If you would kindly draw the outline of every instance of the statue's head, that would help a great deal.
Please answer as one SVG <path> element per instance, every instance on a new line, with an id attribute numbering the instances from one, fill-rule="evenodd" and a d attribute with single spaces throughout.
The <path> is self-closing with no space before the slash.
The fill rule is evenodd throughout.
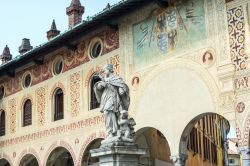
<path id="1" fill-rule="evenodd" d="M 102 70 L 105 75 L 107 75 L 114 72 L 113 69 L 113 65 L 112 64 L 108 64 L 104 66 Z"/>

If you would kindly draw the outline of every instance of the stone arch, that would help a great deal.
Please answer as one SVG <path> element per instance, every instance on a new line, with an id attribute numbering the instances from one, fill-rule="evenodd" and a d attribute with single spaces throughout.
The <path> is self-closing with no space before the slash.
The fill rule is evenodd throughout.
<path id="1" fill-rule="evenodd" d="M 218 104 L 219 100 L 219 88 L 211 74 L 200 64 L 190 60 L 179 58 L 181 59 L 170 60 L 167 62 L 156 67 L 145 76 L 140 83 L 140 88 L 138 89 L 138 93 L 136 94 L 135 99 L 131 105 L 131 111 L 137 110 L 137 105 L 133 103 L 137 103 L 137 102 L 143 94 L 143 89 L 147 88 L 147 87 L 155 76 L 159 74 L 160 72 L 171 69 L 178 68 L 182 68 L 187 69 L 193 72 L 199 76 L 201 80 L 205 83 L 209 91 L 214 102 Z M 218 105 L 216 108 L 217 112 L 219 110 Z"/>
<path id="2" fill-rule="evenodd" d="M 81 163 L 85 152 L 87 148 L 91 143 L 92 142 L 95 140 L 99 139 L 103 139 L 105 138 L 103 134 L 99 134 L 99 136 L 96 132 L 91 134 L 86 138 L 86 139 L 81 146 L 81 148 L 80 153 L 78 159 L 78 165 L 76 166 L 81 166 Z M 100 133 L 102 133 L 101 131 Z"/>
<path id="3" fill-rule="evenodd" d="M 64 84 L 60 82 L 57 82 L 56 85 L 55 83 L 51 89 L 50 94 L 50 99 L 51 101 L 53 97 L 55 92 L 56 92 L 56 90 L 60 88 L 60 90 L 61 88 L 65 97 L 66 93 L 66 90 Z"/>
<path id="4" fill-rule="evenodd" d="M 11 165 L 9 166 L 14 166 L 11 159 L 9 155 L 5 153 L 4 152 L 1 156 L 0 154 L 0 160 L 5 160 Z"/>
<path id="5" fill-rule="evenodd" d="M 85 149 L 83 154 L 82 155 L 81 159 L 82 158 L 80 165 L 79 163 L 79 166 L 82 166 L 91 165 L 99 162 L 99 159 L 97 158 L 91 158 L 91 156 L 89 152 L 92 149 L 96 149 L 100 147 L 101 143 L 101 141 L 104 139 L 102 138 L 97 138 L 93 140 L 92 140 Z"/>
<path id="6" fill-rule="evenodd" d="M 34 103 L 35 103 L 33 99 L 33 96 L 31 94 L 27 94 L 23 96 L 19 105 L 19 110 L 23 110 L 23 107 L 26 101 L 29 100 L 30 100 L 32 105 L 32 109 L 33 111 Z"/>
<path id="7" fill-rule="evenodd" d="M 215 113 L 204 113 L 202 114 L 201 114 L 195 117 L 188 123 L 183 131 L 180 141 L 180 143 L 179 150 L 181 154 L 186 154 L 187 149 L 184 148 L 187 147 L 187 138 L 192 129 L 197 122 L 203 117 L 207 115 L 219 115 L 219 116 L 224 118 L 225 119 L 223 116 Z M 230 127 L 229 123 L 227 120 L 229 127 Z M 229 130 L 228 131 L 229 133 Z"/>
<path id="8" fill-rule="evenodd" d="M 186 124 L 192 120 L 196 116 L 202 113 L 211 112 L 222 114 L 219 110 L 220 106 L 219 89 L 214 79 L 208 71 L 201 65 L 193 61 L 179 58 L 180 59 L 170 60 L 154 68 L 151 72 L 147 74 L 140 86 L 138 92 L 131 103 L 130 112 L 135 118 L 137 124 L 136 128 L 141 128 L 144 126 L 152 126 L 161 131 L 166 137 L 169 143 L 172 154 L 179 154 L 179 142 L 182 132 L 186 126 Z M 153 97 L 156 100 L 152 100 Z M 170 135 L 167 133 L 173 133 Z"/>
<path id="9" fill-rule="evenodd" d="M 159 165 L 156 163 L 161 163 L 165 165 L 172 164 L 171 158 L 171 152 L 170 148 L 169 143 L 164 134 L 159 130 L 153 127 L 143 127 L 136 131 L 135 136 L 135 141 L 139 148 L 143 148 L 147 149 L 147 154 L 143 156 L 140 157 L 140 163 L 143 165 L 150 165 L 151 162 L 155 163 L 155 165 Z"/>
<path id="10" fill-rule="evenodd" d="M 87 87 L 88 87 L 92 78 L 94 74 L 98 72 L 100 69 L 98 67 L 94 68 L 96 67 L 92 67 L 88 72 L 86 77 L 85 80 L 84 86 Z"/>
<path id="11" fill-rule="evenodd" d="M 63 140 L 56 142 L 55 142 L 49 147 L 46 153 L 43 161 L 43 165 L 45 166 L 48 159 L 52 152 L 58 148 L 63 148 L 69 152 L 73 160 L 74 165 L 76 165 L 77 161 L 76 160 L 76 156 L 74 151 L 70 144 L 65 141 L 61 141 Z"/>
<path id="12" fill-rule="evenodd" d="M 56 93 L 58 90 L 62 90 L 63 96 L 62 95 L 63 99 L 63 116 L 62 120 L 63 119 L 67 116 L 65 116 L 67 112 L 66 113 L 67 105 L 68 104 L 64 104 L 67 102 L 66 95 L 66 90 L 64 86 L 61 82 L 57 82 L 52 88 L 50 94 L 50 105 L 51 109 L 50 116 L 52 121 L 56 120 L 54 119 L 55 109 L 55 98 L 54 98 Z"/>
<path id="13" fill-rule="evenodd" d="M 40 166 L 40 164 L 39 164 L 37 159 L 34 155 L 30 154 L 26 154 L 21 160 L 18 164 L 20 166 L 25 166 L 28 161 L 29 166 L 32 162 L 32 166 Z"/>
<path id="14" fill-rule="evenodd" d="M 36 150 L 32 148 L 27 148 L 29 149 L 26 149 L 21 152 L 17 161 L 17 165 L 19 165 L 19 164 L 24 157 L 28 155 L 30 155 L 34 156 L 34 159 L 35 157 L 39 165 L 41 165 L 41 160 L 39 155 L 36 151 Z"/>
<path id="15" fill-rule="evenodd" d="M 0 136 L 2 136 L 6 135 L 7 124 L 7 120 L 6 111 L 2 109 L 0 109 Z"/>
<path id="16" fill-rule="evenodd" d="M 98 102 L 94 91 L 94 87 L 95 83 L 96 83 L 102 80 L 96 75 L 96 72 L 94 72 L 91 76 L 89 81 L 88 90 L 88 96 L 89 110 L 92 110 L 98 108 L 100 104 Z"/>
<path id="17" fill-rule="evenodd" d="M 20 102 L 19 106 L 19 110 L 18 114 L 19 114 L 18 118 L 22 118 L 20 120 L 21 124 L 18 125 L 24 126 L 23 125 L 23 118 L 24 112 L 23 114 L 24 108 L 24 104 L 25 106 L 26 101 L 30 100 L 31 104 L 31 110 L 32 114 L 31 119 L 32 125 L 33 123 L 34 118 L 33 118 L 36 112 L 35 110 L 34 112 L 35 105 L 34 107 L 35 101 L 34 103 L 33 96 L 31 94 L 27 94 L 23 96 Z"/>

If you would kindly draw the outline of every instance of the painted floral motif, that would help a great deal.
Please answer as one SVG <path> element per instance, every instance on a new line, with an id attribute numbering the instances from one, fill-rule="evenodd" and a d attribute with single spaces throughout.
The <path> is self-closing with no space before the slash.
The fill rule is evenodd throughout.
<path id="1" fill-rule="evenodd" d="M 72 74 L 70 77 L 70 89 L 71 105 L 71 113 L 72 117 L 75 117 L 79 115 L 80 107 L 80 99 L 79 101 L 80 97 L 80 72 L 79 72 Z"/>
<path id="2" fill-rule="evenodd" d="M 46 98 L 46 91 L 45 87 L 40 87 L 42 88 L 37 89 L 36 94 L 37 109 L 38 117 L 38 124 L 39 126 L 43 126 L 45 123 L 45 114 Z"/>
<path id="3" fill-rule="evenodd" d="M 11 133 L 15 133 L 16 131 L 16 109 L 17 105 L 16 103 L 16 99 L 10 99 L 8 105 L 9 105 L 10 117 L 10 131 Z"/>

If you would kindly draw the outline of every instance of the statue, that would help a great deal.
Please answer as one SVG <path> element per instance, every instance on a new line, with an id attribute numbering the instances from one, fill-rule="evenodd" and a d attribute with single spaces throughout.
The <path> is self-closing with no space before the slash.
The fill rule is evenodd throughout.
<path id="1" fill-rule="evenodd" d="M 118 120 L 119 129 L 118 132 L 118 137 L 125 141 L 133 142 L 131 141 L 133 141 L 133 137 L 135 133 L 134 131 L 134 127 L 132 126 L 136 125 L 136 124 L 133 118 L 129 118 L 128 116 L 128 112 L 129 111 L 123 110 L 120 112 L 120 116 Z"/>
<path id="2" fill-rule="evenodd" d="M 125 83 L 122 78 L 114 74 L 113 69 L 113 65 L 107 64 L 101 71 L 98 76 L 102 79 L 94 85 L 94 90 L 97 100 L 100 104 L 100 112 L 104 113 L 105 121 L 105 126 L 108 133 L 108 137 L 106 141 L 110 142 L 119 141 L 117 140 L 124 141 L 133 141 L 132 137 L 134 132 L 133 126 L 135 125 L 135 121 L 133 119 L 128 117 L 128 110 L 130 102 L 129 89 Z"/>

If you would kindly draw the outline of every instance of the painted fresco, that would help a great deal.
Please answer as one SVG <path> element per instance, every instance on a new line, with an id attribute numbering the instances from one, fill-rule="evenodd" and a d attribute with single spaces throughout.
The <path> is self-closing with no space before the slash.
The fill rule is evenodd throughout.
<path id="1" fill-rule="evenodd" d="M 149 65 L 164 59 L 165 57 L 182 52 L 193 47 L 198 47 L 204 45 L 206 42 L 206 36 L 205 17 L 204 0 L 190 0 L 183 4 L 165 9 L 159 9 L 152 11 L 148 17 L 142 21 L 133 25 L 133 47 L 134 53 L 135 69 L 141 68 L 141 67 Z"/>

